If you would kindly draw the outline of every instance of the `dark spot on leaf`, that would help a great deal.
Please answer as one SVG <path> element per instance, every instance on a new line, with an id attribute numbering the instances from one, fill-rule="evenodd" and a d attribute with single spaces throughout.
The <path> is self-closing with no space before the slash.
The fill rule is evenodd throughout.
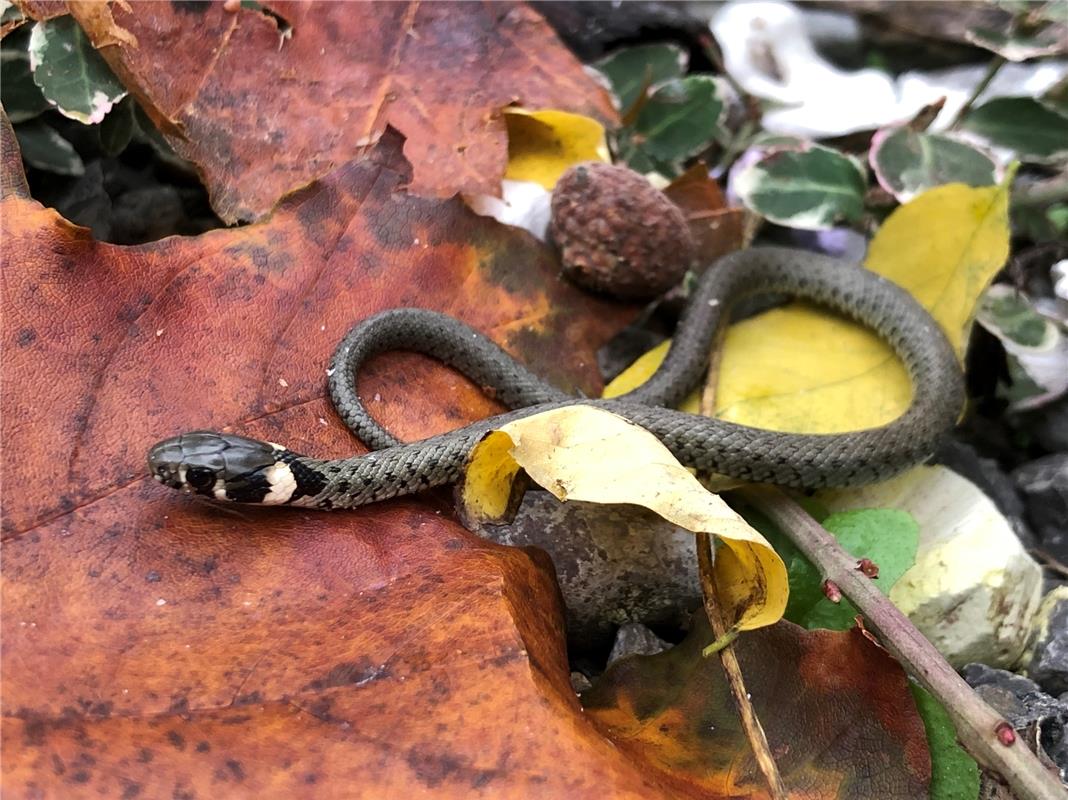
<path id="1" fill-rule="evenodd" d="M 170 730 L 167 734 L 167 739 L 172 745 L 176 749 L 180 751 L 184 750 L 186 743 L 183 737 L 175 730 Z"/>
<path id="2" fill-rule="evenodd" d="M 153 760 L 154 756 L 154 752 L 150 749 L 146 748 L 140 748 L 138 755 L 137 760 L 142 763 L 149 763 Z"/>
<path id="3" fill-rule="evenodd" d="M 332 715 L 332 702 L 327 698 L 321 698 L 306 707 L 308 713 L 320 720 L 327 722 L 335 722 L 339 720 Z"/>
<path id="4" fill-rule="evenodd" d="M 194 14 L 201 17 L 207 10 L 207 5 L 197 0 L 172 0 L 171 5 L 174 10 L 179 13 L 183 13 Z"/>
<path id="5" fill-rule="evenodd" d="M 473 788 L 480 788 L 494 779 L 498 774 L 496 770 L 476 769 L 468 765 L 467 760 L 448 754 L 429 754 L 412 750 L 405 759 L 419 780 L 432 790 L 448 780 L 465 781 Z"/>
<path id="6" fill-rule="evenodd" d="M 519 298 L 535 297 L 544 290 L 545 272 L 531 264 L 528 268 L 516 269 L 516 264 L 528 264 L 532 259 L 532 252 L 537 253 L 536 245 L 531 239 L 523 235 L 505 236 L 482 236 L 473 232 L 472 246 L 480 253 L 486 253 L 489 257 L 480 261 L 479 266 L 481 272 L 491 281 L 502 288 L 507 294 Z"/>
<path id="7" fill-rule="evenodd" d="M 26 347 L 35 341 L 37 337 L 36 331 L 31 327 L 29 327 L 20 329 L 16 340 L 19 347 Z"/>
<path id="8" fill-rule="evenodd" d="M 90 779 L 90 773 L 84 770 L 78 770 L 70 774 L 70 778 L 73 782 L 86 784 Z"/>
<path id="9" fill-rule="evenodd" d="M 40 747 L 45 743 L 46 727 L 45 722 L 40 718 L 31 716 L 27 716 L 24 723 L 23 734 L 24 747 Z"/>
<path id="10" fill-rule="evenodd" d="M 239 781 L 244 781 L 245 775 L 241 762 L 234 759 L 229 759 L 225 762 L 227 767 L 235 779 Z"/>
<path id="11" fill-rule="evenodd" d="M 206 741 L 202 740 L 197 744 L 195 748 L 196 752 L 200 753 L 209 752 L 211 748 L 210 749 L 210 744 Z"/>

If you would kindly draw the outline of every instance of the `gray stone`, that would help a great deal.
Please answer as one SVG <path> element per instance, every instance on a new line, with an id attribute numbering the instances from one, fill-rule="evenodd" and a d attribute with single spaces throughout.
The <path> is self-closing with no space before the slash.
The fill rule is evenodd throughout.
<path id="1" fill-rule="evenodd" d="M 1050 694 L 1058 694 L 1068 693 L 1068 592 L 1058 591 L 1052 598 L 1048 606 L 1044 603 L 1039 612 L 1039 619 L 1035 622 L 1038 629 L 1036 641 L 1031 650 L 1031 655 L 1028 667 L 1028 675 Z"/>
<path id="2" fill-rule="evenodd" d="M 965 666 L 961 674 L 981 698 L 1008 721 L 1016 731 L 1022 734 L 1032 728 L 1037 729 L 1039 742 L 1045 752 L 1060 770 L 1062 781 L 1068 772 L 1068 737 L 1065 732 L 1068 721 L 1068 704 L 1041 691 L 1038 685 L 1033 681 L 1008 671 L 989 667 L 983 664 L 973 663 Z"/>
<path id="3" fill-rule="evenodd" d="M 620 626 L 616 634 L 616 638 L 607 661 L 608 666 L 622 658 L 633 655 L 654 655 L 671 648 L 671 644 L 661 639 L 647 627 L 639 623 L 628 623 Z"/>
<path id="4" fill-rule="evenodd" d="M 1038 540 L 1042 550 L 1062 563 L 1068 563 L 1068 453 L 1060 453 L 1043 457 L 1019 467 L 1011 474 L 1025 502 L 1028 521 Z"/>
<path id="5" fill-rule="evenodd" d="M 1068 395 L 1032 411 L 1019 415 L 1018 424 L 1026 428 L 1039 446 L 1044 450 L 1051 453 L 1064 452 L 1068 451 Z"/>
<path id="6" fill-rule="evenodd" d="M 585 648 L 608 647 L 617 627 L 629 622 L 685 627 L 690 612 L 701 603 L 694 534 L 665 521 L 653 512 L 635 506 L 605 505 L 572 501 L 562 503 L 545 491 L 528 491 L 512 524 L 482 526 L 481 535 L 506 545 L 538 547 L 548 553 L 554 564 L 567 611 L 568 639 Z"/>
<path id="7" fill-rule="evenodd" d="M 577 671 L 570 672 L 570 680 L 573 691 L 577 694 L 581 694 L 591 688 L 592 684 L 588 677 L 584 673 Z"/>

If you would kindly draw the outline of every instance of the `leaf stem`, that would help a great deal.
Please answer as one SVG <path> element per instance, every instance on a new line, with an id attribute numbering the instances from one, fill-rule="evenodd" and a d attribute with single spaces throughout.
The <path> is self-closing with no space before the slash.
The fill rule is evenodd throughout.
<path id="1" fill-rule="evenodd" d="M 1021 737 L 1002 737 L 1008 723 L 982 701 L 934 647 L 872 582 L 857 569 L 857 559 L 844 551 L 827 531 L 800 506 L 778 489 L 768 486 L 747 486 L 737 490 L 742 498 L 756 506 L 776 524 L 821 571 L 824 578 L 833 581 L 864 616 L 869 628 L 877 632 L 883 645 L 916 680 L 942 703 L 953 722 L 960 742 L 979 763 L 1003 777 L 1017 800 L 1064 800 L 1064 787 L 1025 745 Z"/>
<path id="2" fill-rule="evenodd" d="M 983 75 L 971 94 L 958 111 L 947 129 L 956 129 L 967 115 L 978 98 L 987 87 L 1007 60 L 1002 56 L 998 55 L 991 59 Z"/>
<path id="3" fill-rule="evenodd" d="M 1068 170 L 1047 179 L 1026 184 L 1019 182 L 1014 186 L 1010 200 L 1013 205 L 1040 206 L 1047 205 L 1068 200 Z"/>

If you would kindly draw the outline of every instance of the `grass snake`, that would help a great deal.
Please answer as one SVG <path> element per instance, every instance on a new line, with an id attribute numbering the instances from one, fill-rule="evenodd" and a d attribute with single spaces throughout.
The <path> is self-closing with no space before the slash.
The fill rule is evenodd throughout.
<path id="1" fill-rule="evenodd" d="M 354 507 L 459 481 L 470 450 L 486 433 L 513 419 L 578 402 L 607 409 L 651 431 L 686 465 L 740 479 L 799 488 L 860 485 L 887 478 L 928 458 L 960 414 L 964 397 L 963 379 L 953 350 L 934 319 L 905 291 L 870 271 L 825 256 L 779 248 L 756 248 L 728 255 L 706 270 L 693 292 L 662 365 L 644 385 L 612 401 L 575 398 L 547 384 L 486 337 L 454 318 L 428 310 L 403 308 L 382 312 L 356 324 L 339 344 L 332 361 L 329 388 L 335 408 L 346 425 L 375 452 L 346 459 L 322 460 L 297 454 L 280 445 L 231 434 L 196 431 L 162 441 L 148 455 L 150 474 L 169 487 L 226 501 L 333 509 Z M 802 434 L 760 429 L 672 410 L 704 378 L 711 350 L 734 302 L 745 295 L 782 293 L 822 304 L 872 329 L 891 346 L 906 367 L 913 389 L 912 403 L 900 417 L 880 427 L 839 434 Z M 371 417 L 356 391 L 356 374 L 368 357 L 395 349 L 425 353 L 459 370 L 514 411 L 414 443 L 402 444 Z"/>

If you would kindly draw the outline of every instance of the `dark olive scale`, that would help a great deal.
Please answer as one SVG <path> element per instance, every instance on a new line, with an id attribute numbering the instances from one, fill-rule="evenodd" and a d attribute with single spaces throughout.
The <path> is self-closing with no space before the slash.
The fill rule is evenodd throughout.
<path id="1" fill-rule="evenodd" d="M 740 479 L 800 487 L 860 485 L 884 479 L 925 460 L 956 421 L 964 400 L 963 380 L 955 354 L 935 321 L 909 294 L 871 271 L 824 256 L 779 248 L 760 248 L 739 252 L 719 260 L 703 274 L 678 327 L 665 360 L 645 385 L 613 401 L 573 398 L 538 378 L 486 337 L 456 319 L 425 309 L 396 309 L 377 314 L 355 325 L 339 344 L 331 364 L 329 388 L 337 412 L 354 433 L 377 452 L 342 460 L 322 461 L 230 434 L 211 434 L 216 440 L 193 440 L 189 434 L 162 442 L 149 453 L 150 470 L 168 485 L 183 489 L 179 469 L 206 468 L 225 483 L 227 499 L 261 503 L 267 470 L 280 461 L 291 469 L 296 485 L 289 502 L 312 507 L 348 508 L 458 481 L 471 448 L 490 430 L 533 413 L 580 403 L 612 411 L 651 431 L 686 465 Z M 887 425 L 843 434 L 799 434 L 759 429 L 664 408 L 679 403 L 703 379 L 712 347 L 733 303 L 742 297 L 773 292 L 815 301 L 865 325 L 883 337 L 903 361 L 914 388 L 910 407 Z M 369 357 L 392 349 L 426 353 L 458 369 L 514 411 L 415 443 L 401 444 L 372 418 L 355 391 L 357 371 Z"/>

